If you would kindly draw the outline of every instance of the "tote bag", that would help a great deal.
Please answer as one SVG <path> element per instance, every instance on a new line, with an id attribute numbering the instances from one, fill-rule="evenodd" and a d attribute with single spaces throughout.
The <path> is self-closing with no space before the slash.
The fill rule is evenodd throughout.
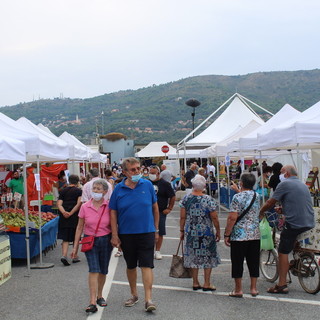
<path id="1" fill-rule="evenodd" d="M 190 278 L 192 277 L 190 268 L 186 268 L 184 267 L 183 248 L 182 251 L 182 256 L 179 256 L 179 249 L 181 245 L 182 241 L 183 240 L 180 240 L 177 251 L 175 255 L 173 255 L 171 264 L 170 269 L 169 276 L 175 278 Z"/>

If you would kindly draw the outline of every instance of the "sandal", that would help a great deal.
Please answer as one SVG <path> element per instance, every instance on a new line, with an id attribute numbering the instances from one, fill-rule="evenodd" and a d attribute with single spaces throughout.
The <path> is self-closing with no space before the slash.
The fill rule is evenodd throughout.
<path id="1" fill-rule="evenodd" d="M 97 302 L 98 305 L 102 307 L 106 307 L 107 305 L 107 303 L 103 297 L 99 298 L 98 298 L 96 302 Z"/>
<path id="2" fill-rule="evenodd" d="M 200 290 L 203 288 L 200 286 L 193 286 L 192 289 L 195 291 Z"/>
<path id="3" fill-rule="evenodd" d="M 243 294 L 239 294 L 234 292 L 235 291 L 233 291 L 229 293 L 229 297 L 240 298 L 244 297 L 243 296 Z"/>
<path id="4" fill-rule="evenodd" d="M 215 291 L 216 289 L 217 288 L 213 285 L 209 287 L 203 287 L 202 290 L 205 291 Z"/>
<path id="5" fill-rule="evenodd" d="M 98 311 L 97 306 L 93 304 L 90 304 L 86 309 L 85 311 L 88 313 L 94 313 Z"/>
<path id="6" fill-rule="evenodd" d="M 277 294 L 288 294 L 288 289 L 287 285 L 280 286 L 276 285 L 275 286 L 268 289 L 267 291 L 268 293 Z"/>
<path id="7" fill-rule="evenodd" d="M 254 297 L 258 296 L 259 295 L 259 291 L 255 291 L 257 292 L 251 292 L 251 296 Z"/>

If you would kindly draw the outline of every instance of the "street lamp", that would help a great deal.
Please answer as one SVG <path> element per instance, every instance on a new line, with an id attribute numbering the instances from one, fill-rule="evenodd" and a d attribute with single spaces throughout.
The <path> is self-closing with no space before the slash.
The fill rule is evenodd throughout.
<path id="1" fill-rule="evenodd" d="M 104 132 L 104 111 L 102 111 L 101 114 L 101 123 L 102 121 L 101 125 L 101 129 L 102 133 L 101 133 L 103 136 Z"/>
<path id="2" fill-rule="evenodd" d="M 186 101 L 185 104 L 193 108 L 193 112 L 191 113 L 192 117 L 192 128 L 194 132 L 194 124 L 195 112 L 195 108 L 199 106 L 200 106 L 201 103 L 198 100 L 194 99 L 190 99 Z M 193 136 L 194 138 L 194 134 L 193 132 Z"/>

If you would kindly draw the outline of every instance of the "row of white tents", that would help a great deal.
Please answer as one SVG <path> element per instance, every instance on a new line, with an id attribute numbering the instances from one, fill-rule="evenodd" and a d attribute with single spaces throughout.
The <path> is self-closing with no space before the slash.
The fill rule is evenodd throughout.
<path id="1" fill-rule="evenodd" d="M 40 171 L 40 162 L 67 162 L 73 165 L 75 161 L 80 162 L 96 162 L 100 163 L 106 162 L 106 156 L 94 151 L 83 144 L 77 139 L 69 133 L 65 132 L 59 137 L 55 136 L 51 131 L 40 124 L 37 126 L 27 119 L 23 117 L 15 121 L 0 112 L 0 125 L 1 129 L 0 140 L 0 164 L 4 164 L 23 163 L 24 189 L 27 190 L 26 167 L 27 162 L 37 162 L 38 174 Z M 29 228 L 26 228 L 27 267 L 30 271 Z M 40 258 L 40 267 L 44 266 L 42 262 L 42 245 L 41 226 L 39 232 Z M 25 208 L 26 226 L 29 226 L 28 215 L 28 202 L 27 195 L 25 192 Z M 39 204 L 39 218 L 40 216 L 40 189 L 37 187 Z"/>
<path id="2" fill-rule="evenodd" d="M 319 166 L 320 160 L 317 155 L 320 148 L 320 101 L 303 112 L 297 110 L 287 103 L 274 115 L 267 110 L 241 95 L 236 93 L 223 104 L 182 140 L 178 144 L 176 149 L 165 142 L 153 142 L 135 155 L 139 157 L 157 157 L 165 155 L 160 151 L 163 144 L 168 145 L 170 149 L 167 155 L 169 159 L 182 158 L 210 158 L 227 156 L 241 158 L 257 158 L 282 159 L 286 163 L 287 159 L 291 158 L 290 162 L 298 167 L 301 178 L 305 178 L 307 172 L 311 166 Z M 259 108 L 270 115 L 270 119 L 264 122 L 254 110 L 252 106 Z M 226 108 L 217 119 L 208 126 L 210 120 L 217 112 L 222 111 L 225 106 Z M 207 126 L 201 133 L 193 137 L 201 128 Z M 308 162 L 308 158 L 312 154 L 313 163 Z M 303 169 L 303 163 L 306 164 Z"/>
<path id="3" fill-rule="evenodd" d="M 106 156 L 96 152 L 83 144 L 79 140 L 69 133 L 65 132 L 58 137 L 53 134 L 49 129 L 40 124 L 37 126 L 27 119 L 23 117 L 15 121 L 0 112 L 0 123 L 1 129 L 0 142 L 0 164 L 16 163 L 42 161 L 40 162 L 57 161 L 79 161 L 102 162 L 106 161 Z"/>

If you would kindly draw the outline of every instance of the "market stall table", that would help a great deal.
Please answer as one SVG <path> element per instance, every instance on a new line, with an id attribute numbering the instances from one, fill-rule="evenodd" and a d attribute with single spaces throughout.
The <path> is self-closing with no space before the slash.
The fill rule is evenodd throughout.
<path id="1" fill-rule="evenodd" d="M 27 258 L 26 250 L 25 237 L 26 236 L 24 233 L 6 232 L 10 238 L 11 254 L 12 258 L 19 258 L 23 259 Z M 58 226 L 59 217 L 58 217 L 48 222 L 41 228 L 42 240 L 42 249 L 44 250 L 49 247 L 55 244 L 57 238 Z M 39 232 L 30 232 L 30 257 L 34 257 L 39 255 L 40 251 L 39 246 Z"/>

